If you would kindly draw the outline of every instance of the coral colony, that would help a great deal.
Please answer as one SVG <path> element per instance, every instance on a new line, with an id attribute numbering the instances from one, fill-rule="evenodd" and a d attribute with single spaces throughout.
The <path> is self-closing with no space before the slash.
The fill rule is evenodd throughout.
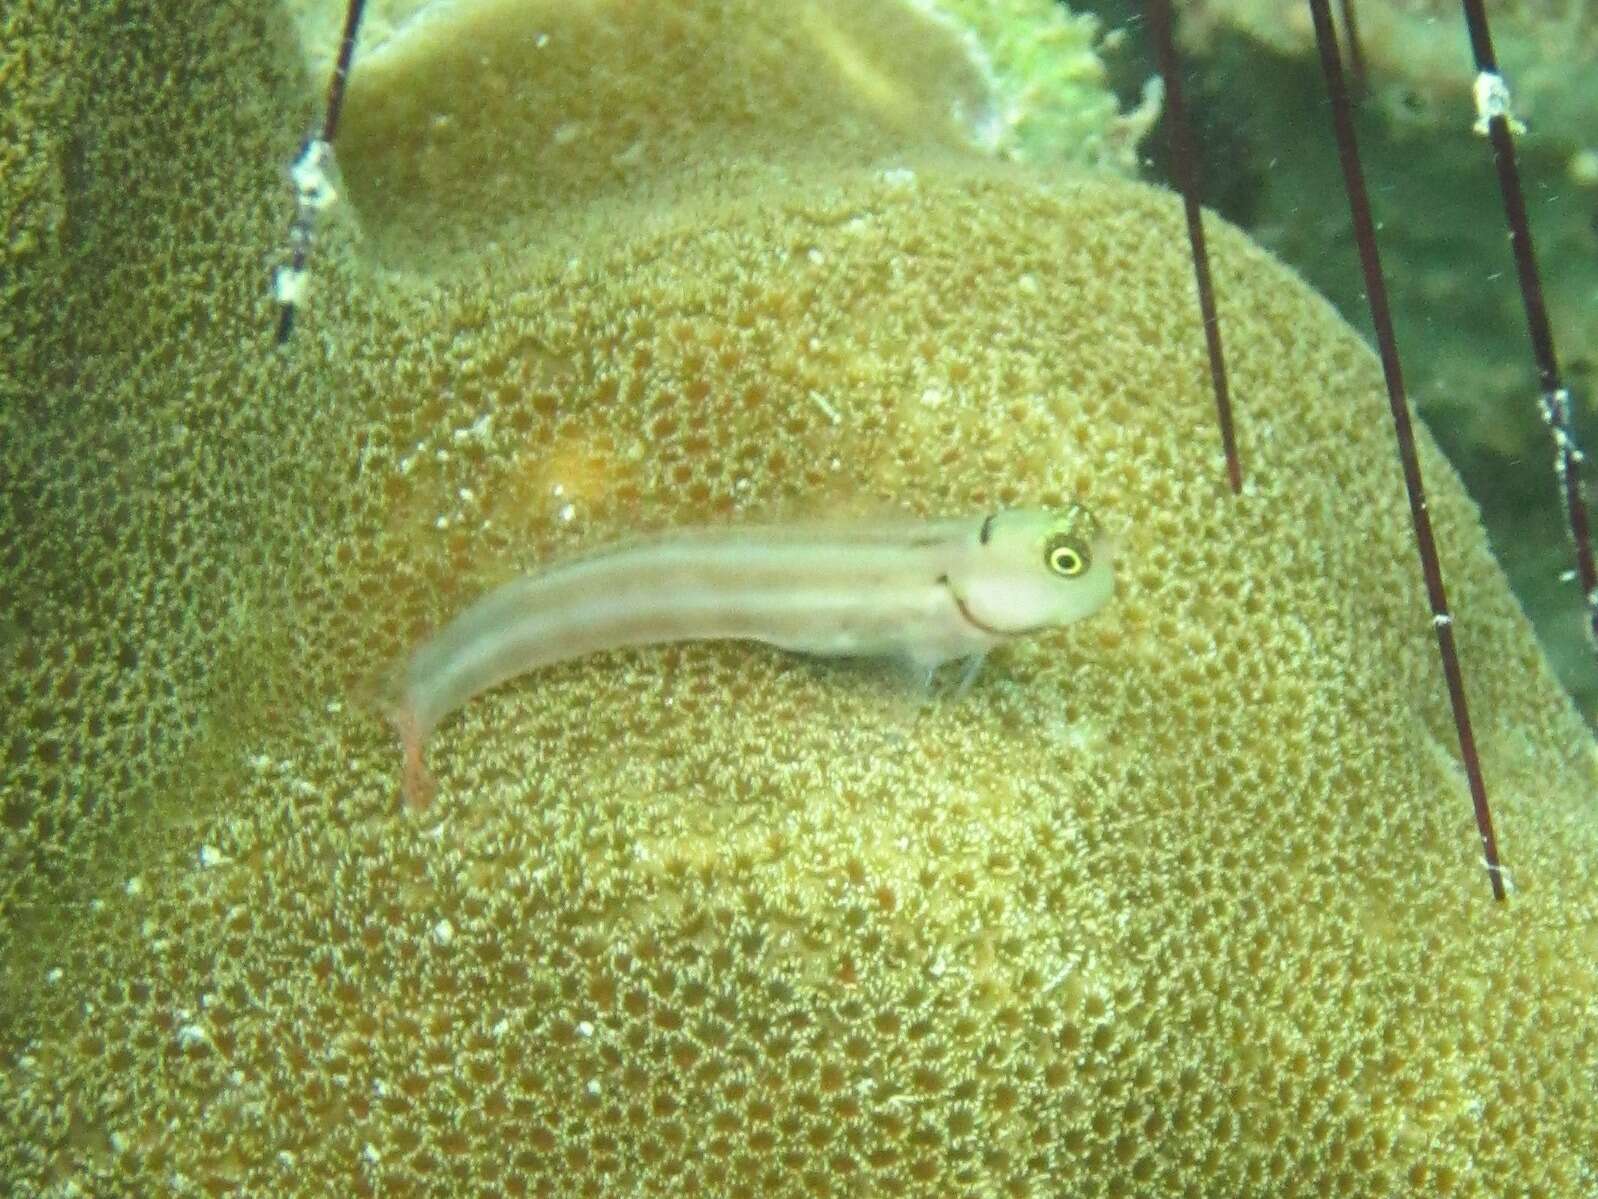
<path id="1" fill-rule="evenodd" d="M 1470 717 L 1448 601 L 1416 452 L 1401 368 L 1352 121 L 1352 96 L 1363 90 L 1365 71 L 1352 0 L 1342 0 L 1342 17 L 1349 43 L 1353 87 L 1344 79 L 1341 56 L 1327 0 L 1309 0 L 1332 108 L 1333 124 L 1384 375 L 1415 536 L 1445 680 L 1490 883 L 1497 900 L 1507 895 L 1486 790 Z M 1553 438 L 1580 583 L 1593 635 L 1598 642 L 1598 582 L 1580 474 L 1582 456 L 1571 431 L 1569 393 L 1560 380 L 1514 156 L 1513 133 L 1520 131 L 1509 109 L 1508 88 L 1497 71 L 1482 0 L 1465 0 L 1465 11 L 1478 68 L 1476 130 L 1491 139 L 1542 391 L 1540 401 Z M 1200 210 L 1200 190 L 1168 0 L 1146 0 L 1145 11 L 1164 85 L 1174 172 L 1182 197 L 1228 482 L 1234 495 L 1241 491 L 1242 478 L 1219 320 Z M 365 0 L 349 0 L 338 54 L 329 83 L 321 133 L 306 140 L 291 169 L 297 211 L 291 229 L 292 263 L 279 270 L 274 284 L 280 310 L 276 341 L 287 341 L 304 288 L 315 220 L 336 195 L 326 173 Z"/>
<path id="2" fill-rule="evenodd" d="M 1365 73 L 1352 0 L 1342 0 L 1342 19 L 1349 43 L 1352 89 L 1342 75 L 1342 62 L 1327 0 L 1310 0 L 1354 228 L 1385 380 L 1411 518 L 1457 736 L 1493 897 L 1505 898 L 1504 878 L 1465 692 L 1451 614 L 1421 476 L 1376 243 L 1376 234 L 1355 139 L 1351 94 L 1361 93 Z M 1508 89 L 1497 69 L 1481 0 L 1464 0 L 1477 64 L 1477 131 L 1491 138 L 1542 392 L 1540 403 L 1553 437 L 1580 585 L 1593 635 L 1598 640 L 1598 581 L 1580 476 L 1581 453 L 1572 434 L 1568 390 L 1561 384 L 1517 170 Z M 1233 493 L 1242 492 L 1243 474 L 1238 452 L 1219 319 L 1199 203 L 1199 180 L 1171 23 L 1171 0 L 1147 0 L 1146 12 L 1167 98 L 1171 157 L 1183 203 L 1227 478 Z M 292 260 L 276 274 L 275 292 L 280 308 L 276 341 L 287 342 L 302 295 L 316 218 L 335 198 L 327 173 L 365 0 L 349 0 L 320 133 L 308 138 L 290 169 L 297 209 L 291 229 Z"/>
<path id="3" fill-rule="evenodd" d="M 25 1195 L 237 1195 L 1162 1196 L 1587 1195 L 1598 1170 L 1596 747 L 1511 593 L 1478 512 L 1423 425 L 1412 430 L 1452 607 L 1438 609 L 1469 669 L 1476 742 L 1515 889 L 1503 904 L 1475 877 L 1481 845 L 1396 477 L 1380 358 L 1326 297 L 1232 223 L 1203 214 L 1236 416 L 1237 467 L 1222 467 L 1182 201 L 1132 176 L 1143 123 L 1128 126 L 1097 49 L 1127 36 L 1040 0 L 938 0 L 1013 21 L 1006 47 L 1072 70 L 983 83 L 993 45 L 917 1 L 458 0 L 386 29 L 415 2 L 368 3 L 336 140 L 343 221 L 321 214 L 334 174 L 324 149 L 302 159 L 294 213 L 315 279 L 281 348 L 260 251 L 282 252 L 288 203 L 265 204 L 311 43 L 332 52 L 346 6 L 183 0 L 68 6 L 16 5 L 0 47 L 12 132 L 0 131 L 0 213 L 21 215 L 0 275 L 21 397 L 0 407 L 0 651 L 6 683 L 0 797 L 0 1176 Z M 468 614 L 510 580 L 624 544 L 644 555 L 681 531 L 968 517 L 966 542 L 1007 545 L 997 512 L 1090 509 L 1115 539 L 1115 595 L 1090 617 L 996 645 L 967 691 L 948 685 L 906 720 L 893 685 L 870 671 L 768 646 L 702 642 L 594 652 L 503 683 L 451 712 L 427 744 L 440 799 L 425 817 L 398 808 L 395 742 L 359 689 L 366 672 L 409 660 L 418 717 L 460 697 L 413 647 L 506 627 Z M 1058 98 L 1062 73 L 1094 87 L 1049 118 L 1049 157 L 1008 156 L 1009 97 Z M 1371 102 L 1389 93 L 1396 48 L 1365 9 Z M 1258 90 L 1297 123 L 1325 97 L 1319 79 Z M 664 563 L 618 556 L 578 617 Z M 1067 578 L 1086 561 L 1070 536 L 1035 561 Z M 1487 197 L 1485 148 L 1461 119 L 1453 132 Z M 1397 221 L 1380 233 L 1395 309 L 1402 242 Z M 1481 86 L 1487 133 L 1509 107 L 1490 79 Z M 1319 238 L 1328 205 L 1292 188 Z M 1311 74 L 1307 27 L 1290 72 Z M 1421 341 L 1403 346 L 1418 395 Z"/>

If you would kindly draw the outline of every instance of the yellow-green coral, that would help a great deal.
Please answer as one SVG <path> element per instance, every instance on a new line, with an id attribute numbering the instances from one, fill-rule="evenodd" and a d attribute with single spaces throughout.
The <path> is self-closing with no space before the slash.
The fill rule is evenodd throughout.
<path id="1" fill-rule="evenodd" d="M 72 153 L 72 118 L 83 84 L 68 68 L 74 51 L 75 29 L 51 19 L 50 5 L 19 0 L 0 13 L 0 191 L 0 345 L 5 346 L 7 362 L 0 368 L 0 402 L 18 402 L 22 373 L 30 365 L 19 360 L 35 331 L 54 322 L 61 289 L 59 241 L 67 221 L 66 178 Z"/>
<path id="2" fill-rule="evenodd" d="M 1099 22 L 1094 16 L 1072 12 L 1053 0 L 921 0 L 924 7 L 949 19 L 957 30 L 964 30 L 977 58 L 987 66 L 999 110 L 992 140 L 996 149 L 1008 156 L 1043 168 L 1064 164 L 1090 165 L 1134 172 L 1140 143 L 1159 116 L 1161 91 L 1152 79 L 1145 88 L 1142 104 L 1123 115 L 1108 84 L 1103 51 L 1121 42 L 1125 31 L 1116 31 L 1101 40 Z"/>
<path id="3" fill-rule="evenodd" d="M 717 6 L 699 14 L 673 5 L 571 4 L 566 0 L 481 0 L 412 14 L 363 52 L 338 150 L 373 253 L 406 270 L 439 270 L 445 259 L 510 242 L 536 241 L 546 249 L 570 228 L 649 220 L 688 193 L 701 205 L 714 194 L 742 195 L 771 178 L 811 177 L 879 160 L 883 146 L 968 145 L 1054 165 L 1106 163 L 1128 170 L 1158 104 L 1122 116 L 1094 51 L 1095 21 L 1071 17 L 1045 0 L 950 16 L 938 6 L 830 3 Z M 499 117 L 491 123 L 479 119 L 485 97 Z M 308 20 L 307 37 L 326 32 Z M 661 102 L 661 80 L 675 93 Z"/>
<path id="4" fill-rule="evenodd" d="M 408 270 L 438 271 L 459 257 L 532 242 L 549 255 L 558 241 L 614 226 L 658 220 L 686 199 L 702 204 L 718 195 L 742 195 L 775 179 L 802 178 L 875 161 L 885 143 L 956 145 L 981 141 L 994 104 L 965 47 L 925 16 L 896 4 L 716 5 L 700 11 L 680 5 L 573 4 L 565 0 L 478 0 L 426 20 L 426 12 L 363 59 L 337 149 L 371 254 Z"/>
<path id="5" fill-rule="evenodd" d="M 581 245 L 506 242 L 495 260 L 424 278 L 387 272 L 348 220 L 325 229 L 313 302 L 287 355 L 271 353 L 263 251 L 281 237 L 286 204 L 263 201 L 296 87 L 282 31 L 195 8 L 153 23 L 138 51 L 91 26 L 102 130 L 85 175 L 108 280 L 80 408 L 2 417 L 7 513 L 30 518 L 0 590 L 13 641 L 5 846 L 33 913 L 6 951 L 0 1175 L 61 1193 L 951 1194 L 1572 1194 L 1592 1180 L 1598 1131 L 1592 747 L 1542 662 L 1456 485 L 1429 444 L 1423 452 L 1515 896 L 1495 907 L 1482 878 L 1370 354 L 1320 300 L 1232 230 L 1213 228 L 1250 487 L 1236 500 L 1223 487 L 1176 203 L 1146 188 L 1092 176 L 1046 182 L 930 131 L 883 131 L 876 161 L 676 202 L 649 223 L 565 227 Z M 898 505 L 934 513 L 1076 497 L 1121 520 L 1123 595 L 1096 624 L 998 656 L 968 697 L 934 702 L 913 723 L 873 676 L 741 645 L 692 645 L 572 662 L 478 701 L 436 738 L 437 822 L 414 823 L 395 804 L 398 757 L 381 724 L 351 700 L 358 682 L 494 577 L 635 525 Z M 694 100 L 660 80 L 649 102 L 691 121 Z M 147 164 L 129 203 L 108 203 L 131 160 Z M 828 137 L 822 109 L 792 136 Z"/>

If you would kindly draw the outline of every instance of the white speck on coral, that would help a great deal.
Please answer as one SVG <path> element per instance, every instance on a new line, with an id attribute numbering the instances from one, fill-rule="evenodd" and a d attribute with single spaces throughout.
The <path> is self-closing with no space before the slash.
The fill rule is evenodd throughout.
<path id="1" fill-rule="evenodd" d="M 1018 290 L 1029 295 L 1037 295 L 1041 290 L 1041 285 L 1035 276 L 1026 272 L 1018 277 L 1016 283 Z"/>
<path id="2" fill-rule="evenodd" d="M 64 975 L 63 969 L 59 967 L 54 967 L 46 975 L 46 982 L 52 985 L 58 983 Z"/>
<path id="3" fill-rule="evenodd" d="M 198 852 L 198 861 L 201 868 L 206 869 L 229 863 L 233 860 L 212 845 L 202 845 Z"/>
<path id="4" fill-rule="evenodd" d="M 585 1086 L 586 1091 L 591 1095 L 598 1096 L 601 1091 L 601 1085 L 597 1079 L 590 1079 Z"/>
<path id="5" fill-rule="evenodd" d="M 125 893 L 130 896 L 135 897 L 143 893 L 144 888 L 144 883 L 141 876 L 133 876 L 127 880 L 124 886 Z"/>
<path id="6" fill-rule="evenodd" d="M 590 1021 L 579 1021 L 576 1027 L 576 1031 L 579 1036 L 585 1038 L 592 1037 L 594 1033 L 594 1026 Z"/>
<path id="7" fill-rule="evenodd" d="M 437 942 L 442 945 L 449 945 L 453 939 L 454 933 L 453 926 L 449 920 L 443 918 L 432 928 L 432 935 Z"/>
<path id="8" fill-rule="evenodd" d="M 380 1098 L 386 1097 L 389 1093 L 388 1085 L 381 1079 L 374 1079 L 372 1083 L 372 1090 L 375 1095 Z"/>
<path id="9" fill-rule="evenodd" d="M 927 387 L 921 394 L 920 401 L 924 406 L 932 408 L 940 407 L 944 402 L 946 397 L 942 390 L 936 387 Z"/>
<path id="10" fill-rule="evenodd" d="M 1432 621 L 1435 627 L 1440 628 L 1446 627 L 1452 624 L 1452 616 L 1446 613 L 1433 614 Z"/>
<path id="11" fill-rule="evenodd" d="M 808 396 L 824 414 L 833 425 L 841 424 L 841 418 L 838 412 L 822 394 L 816 391 L 811 391 Z"/>
<path id="12" fill-rule="evenodd" d="M 1041 993 L 1046 995 L 1058 988 L 1073 973 L 1073 964 L 1067 961 L 1042 985 Z"/>
<path id="13" fill-rule="evenodd" d="M 534 44 L 535 48 L 540 49 L 547 47 L 550 41 L 550 36 L 546 33 L 540 33 L 534 40 Z"/>
<path id="14" fill-rule="evenodd" d="M 913 186 L 917 180 L 916 172 L 908 168 L 886 168 L 881 175 L 884 182 L 896 187 L 906 187 Z"/>
<path id="15" fill-rule="evenodd" d="M 364 1147 L 362 1152 L 362 1156 L 367 1162 L 375 1164 L 380 1162 L 382 1156 L 379 1150 L 372 1144 L 368 1142 Z"/>
<path id="16" fill-rule="evenodd" d="M 510 1029 L 510 1022 L 508 1018 L 501 1018 L 490 1030 L 491 1034 L 496 1038 L 502 1038 L 507 1034 Z"/>
<path id="17" fill-rule="evenodd" d="M 819 248 L 812 247 L 807 253 L 806 257 L 811 264 L 816 265 L 821 265 L 826 261 L 825 256 Z"/>
<path id="18" fill-rule="evenodd" d="M 181 1048 L 186 1049 L 198 1044 L 211 1044 L 211 1039 L 208 1031 L 198 1024 L 188 1023 L 179 1027 L 176 1034 L 178 1042 Z"/>
<path id="19" fill-rule="evenodd" d="M 574 505 L 569 503 L 564 505 L 558 510 L 557 515 L 560 520 L 568 523 L 574 519 L 576 510 Z"/>
<path id="20" fill-rule="evenodd" d="M 476 498 L 475 493 L 471 488 L 460 488 L 457 493 L 459 498 L 466 504 L 474 503 Z"/>
<path id="21" fill-rule="evenodd" d="M 277 269 L 274 278 L 274 297 L 279 304 L 288 305 L 298 305 L 302 300 L 306 289 L 307 271 L 285 266 Z"/>
<path id="22" fill-rule="evenodd" d="M 457 445 L 473 442 L 487 443 L 491 437 L 494 418 L 494 414 L 490 412 L 483 415 L 470 425 L 453 431 L 451 440 Z"/>
<path id="23" fill-rule="evenodd" d="M 441 515 L 435 519 L 435 527 L 440 530 L 444 530 L 449 527 L 450 521 L 448 515 Z"/>

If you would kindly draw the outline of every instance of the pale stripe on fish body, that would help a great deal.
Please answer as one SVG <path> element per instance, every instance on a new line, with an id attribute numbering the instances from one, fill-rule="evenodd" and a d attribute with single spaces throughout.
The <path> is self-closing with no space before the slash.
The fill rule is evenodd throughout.
<path id="1" fill-rule="evenodd" d="M 892 657 L 927 673 L 954 659 L 970 659 L 971 674 L 986 652 L 1003 641 L 1068 624 L 1102 609 L 1114 592 L 1110 542 L 1087 507 L 1073 505 L 1061 510 L 1007 510 L 976 519 L 834 525 L 742 526 L 676 532 L 636 544 L 609 547 L 506 583 L 482 597 L 414 651 L 402 669 L 391 715 L 405 749 L 405 794 L 412 807 L 425 806 L 431 787 L 422 760 L 422 745 L 440 721 L 477 695 L 507 680 L 546 665 L 605 650 L 692 640 L 746 639 L 812 655 Z"/>

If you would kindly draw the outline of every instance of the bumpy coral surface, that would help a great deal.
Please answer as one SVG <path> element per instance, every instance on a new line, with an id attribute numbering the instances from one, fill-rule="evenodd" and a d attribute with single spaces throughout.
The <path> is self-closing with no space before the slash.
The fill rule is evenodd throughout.
<path id="1" fill-rule="evenodd" d="M 294 149 L 295 50 L 276 22 L 161 8 L 136 39 L 103 15 L 86 20 L 67 321 L 26 358 L 72 372 L 0 415 L 7 542 L 0 598 L 8 719 L 3 798 L 8 921 L 0 1027 L 0 1173 L 29 1193 L 697 1195 L 1577 1195 L 1598 1173 L 1594 754 L 1491 561 L 1473 511 L 1429 443 L 1424 455 L 1513 896 L 1490 901 L 1439 679 L 1373 358 L 1323 302 L 1232 230 L 1213 228 L 1249 487 L 1234 499 L 1223 484 L 1177 204 L 1153 190 L 1101 177 L 1043 178 L 985 160 L 945 126 L 904 129 L 864 90 L 786 112 L 774 165 L 716 168 L 714 139 L 649 209 L 566 221 L 550 249 L 504 198 L 492 209 L 514 234 L 476 258 L 454 245 L 396 268 L 382 205 L 348 211 L 322 234 L 313 299 L 287 352 L 272 351 L 264 272 L 285 220 L 271 165 Z M 918 706 L 873 671 L 729 643 L 608 654 L 554 668 L 474 702 L 434 739 L 440 798 L 426 821 L 400 810 L 396 746 L 363 701 L 367 679 L 483 587 L 546 558 L 640 528 L 790 514 L 955 513 L 1075 498 L 1122 529 L 1119 600 L 1094 622 L 996 654 L 971 692 Z M 635 120 L 693 121 L 695 96 L 662 79 Z M 855 139 L 843 168 L 792 172 L 838 138 Z M 512 143 L 523 127 L 485 98 L 476 117 Z M 415 202 L 447 211 L 447 171 Z M 376 190 L 346 158 L 347 193 Z M 738 17 L 694 3 L 680 21 Z M 778 75 L 772 96 L 817 95 Z M 558 52 L 592 71 L 577 37 Z"/>

